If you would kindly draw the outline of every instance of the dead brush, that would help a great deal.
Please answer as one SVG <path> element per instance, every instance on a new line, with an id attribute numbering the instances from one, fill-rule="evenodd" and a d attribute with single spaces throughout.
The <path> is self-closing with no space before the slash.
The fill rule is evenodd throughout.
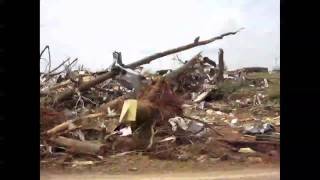
<path id="1" fill-rule="evenodd" d="M 160 78 L 153 83 L 153 85 L 147 87 L 140 92 L 138 96 L 138 112 L 139 114 L 139 106 L 142 111 L 146 111 L 144 108 L 150 109 L 146 112 L 152 114 L 150 115 L 157 116 L 153 113 L 157 113 L 160 114 L 163 120 L 166 120 L 177 115 L 182 115 L 183 111 L 181 107 L 182 106 L 182 102 L 180 98 L 173 92 L 168 82 L 164 78 Z M 152 111 L 153 112 L 148 112 L 148 111 Z"/>

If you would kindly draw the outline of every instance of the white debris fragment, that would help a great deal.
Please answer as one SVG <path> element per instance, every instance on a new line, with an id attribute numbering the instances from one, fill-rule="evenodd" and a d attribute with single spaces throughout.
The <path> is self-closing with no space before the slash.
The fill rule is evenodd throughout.
<path id="1" fill-rule="evenodd" d="M 236 124 L 238 121 L 238 119 L 232 119 L 231 122 L 231 124 Z"/>
<path id="2" fill-rule="evenodd" d="M 105 123 L 102 122 L 100 125 L 100 128 L 106 128 Z"/>
<path id="3" fill-rule="evenodd" d="M 132 130 L 130 126 L 128 127 L 127 127 L 120 129 L 121 135 L 119 136 L 127 136 L 132 134 Z"/>
<path id="4" fill-rule="evenodd" d="M 175 136 L 171 136 L 166 138 L 165 138 L 159 141 L 160 142 L 161 142 L 172 141 L 170 140 L 175 141 L 176 139 L 176 137 Z"/>
<path id="5" fill-rule="evenodd" d="M 48 146 L 48 151 L 51 155 L 53 153 L 52 148 L 52 146 Z"/>
<path id="6" fill-rule="evenodd" d="M 232 119 L 230 123 L 230 126 L 233 128 L 238 127 L 238 119 L 234 118 L 236 119 Z"/>
<path id="7" fill-rule="evenodd" d="M 97 158 L 100 158 L 98 159 L 103 160 L 104 159 L 103 156 L 99 156 L 98 154 Z"/>
<path id="8" fill-rule="evenodd" d="M 218 115 L 223 115 L 224 113 L 220 111 L 219 111 L 214 112 Z"/>
<path id="9" fill-rule="evenodd" d="M 214 111 L 212 109 L 208 109 L 207 111 L 206 109 L 206 113 L 209 115 L 213 115 Z"/>
<path id="10" fill-rule="evenodd" d="M 84 75 L 85 73 L 85 71 L 79 71 L 79 75 Z"/>
<path id="11" fill-rule="evenodd" d="M 183 104 L 182 107 L 185 108 L 190 108 L 194 105 L 187 104 Z"/>
<path id="12" fill-rule="evenodd" d="M 68 126 L 68 130 L 71 130 L 77 128 L 77 126 L 73 123 L 69 123 Z"/>
<path id="13" fill-rule="evenodd" d="M 115 116 L 116 115 L 115 110 L 111 109 L 110 108 L 109 106 L 107 110 L 109 116 Z"/>
<path id="14" fill-rule="evenodd" d="M 195 102 L 200 102 L 206 98 L 211 91 L 212 90 L 207 90 L 209 91 L 206 91 L 202 93 L 193 100 Z"/>
<path id="15" fill-rule="evenodd" d="M 192 99 L 195 99 L 197 97 L 197 93 L 193 92 L 191 93 Z"/>
<path id="16" fill-rule="evenodd" d="M 202 110 L 204 109 L 205 105 L 205 101 L 202 101 L 201 104 L 200 102 L 198 107 Z"/>
<path id="17" fill-rule="evenodd" d="M 81 141 L 85 141 L 85 137 L 83 133 L 79 128 L 76 132 L 75 130 L 75 135 L 78 136 Z"/>
<path id="18" fill-rule="evenodd" d="M 261 103 L 261 99 L 260 101 L 259 95 L 254 95 L 253 100 L 253 105 L 260 105 Z"/>
<path id="19" fill-rule="evenodd" d="M 257 101 L 260 106 L 261 103 L 261 101 L 258 95 L 257 97 Z"/>
<path id="20" fill-rule="evenodd" d="M 255 151 L 250 148 L 240 148 L 238 152 L 243 153 L 255 153 Z"/>
<path id="21" fill-rule="evenodd" d="M 269 87 L 268 82 L 266 78 L 264 78 L 264 83 L 266 88 L 268 88 Z"/>
<path id="22" fill-rule="evenodd" d="M 187 130 L 188 126 L 187 124 L 190 122 L 186 122 L 186 120 L 180 117 L 174 117 L 176 118 L 171 118 L 167 121 L 171 124 L 172 128 L 172 131 L 176 132 L 174 131 L 176 131 L 178 126 L 184 130 Z"/>
<path id="23" fill-rule="evenodd" d="M 81 165 L 92 165 L 95 163 L 92 161 L 73 161 L 72 163 L 72 167 L 75 167 Z"/>

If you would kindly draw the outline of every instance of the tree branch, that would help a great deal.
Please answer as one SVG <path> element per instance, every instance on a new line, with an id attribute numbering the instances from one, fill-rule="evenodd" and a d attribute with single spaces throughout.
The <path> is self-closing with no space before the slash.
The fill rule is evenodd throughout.
<path id="1" fill-rule="evenodd" d="M 46 45 L 44 49 L 41 51 L 40 56 L 40 60 L 42 56 L 46 49 L 47 51 L 48 49 L 48 56 L 49 60 L 48 65 L 49 67 L 48 72 L 52 71 L 51 70 L 51 56 L 50 49 L 48 45 Z"/>
<path id="2" fill-rule="evenodd" d="M 49 49 L 49 46 L 47 44 L 44 49 L 41 51 L 40 56 L 40 60 L 42 56 L 46 49 L 50 50 Z"/>
<path id="3" fill-rule="evenodd" d="M 49 74 L 50 74 L 58 69 L 62 66 L 68 61 L 70 60 L 70 57 L 68 58 L 55 68 L 48 73 Z"/>
<path id="4" fill-rule="evenodd" d="M 153 60 L 156 59 L 172 54 L 182 51 L 186 50 L 199 46 L 208 44 L 220 39 L 223 39 L 223 37 L 231 35 L 234 35 L 244 28 L 242 28 L 238 30 L 239 31 L 225 33 L 219 36 L 206 40 L 202 41 L 194 42 L 193 43 L 178 47 L 178 48 L 171 49 L 148 56 L 139 60 L 128 65 L 127 66 L 131 68 L 137 67 L 141 65 L 149 63 Z"/>

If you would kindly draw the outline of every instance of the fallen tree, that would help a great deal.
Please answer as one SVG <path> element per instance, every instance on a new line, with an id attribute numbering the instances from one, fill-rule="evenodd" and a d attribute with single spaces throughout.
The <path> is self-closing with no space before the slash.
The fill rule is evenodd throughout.
<path id="1" fill-rule="evenodd" d="M 184 73 L 189 69 L 195 64 L 196 64 L 200 57 L 201 57 L 200 53 L 199 53 L 195 56 L 185 64 L 179 68 L 175 70 L 167 75 L 166 74 L 166 78 L 170 81 L 176 81 L 178 80 L 180 75 Z"/>
<path id="2" fill-rule="evenodd" d="M 201 41 L 194 41 L 194 42 L 180 47 L 157 53 L 154 54 L 150 56 L 148 56 L 130 64 L 126 65 L 125 67 L 133 69 L 141 65 L 149 63 L 154 60 L 165 56 L 179 52 L 193 48 L 199 46 L 208 44 L 220 39 L 223 39 L 223 37 L 231 35 L 234 35 L 240 31 L 241 29 L 237 30 L 239 31 L 225 33 L 216 37 L 211 38 L 207 40 Z M 52 100 L 54 102 L 48 102 L 51 103 L 57 103 L 73 95 L 77 90 L 81 92 L 87 90 L 92 87 L 100 83 L 104 82 L 104 81 L 117 75 L 118 74 L 117 70 L 113 69 L 113 70 L 99 76 L 93 80 L 88 82 L 84 83 L 77 88 L 69 89 L 65 90 L 65 91 L 58 95 Z"/>

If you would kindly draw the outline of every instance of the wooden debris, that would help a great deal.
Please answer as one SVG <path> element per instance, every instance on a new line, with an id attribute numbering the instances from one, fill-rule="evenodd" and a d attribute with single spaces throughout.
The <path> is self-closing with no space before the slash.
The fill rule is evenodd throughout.
<path id="1" fill-rule="evenodd" d="M 90 114 L 86 116 L 85 116 L 70 120 L 67 120 L 67 121 L 63 123 L 58 125 L 51 129 L 46 132 L 47 135 L 51 136 L 58 133 L 59 132 L 60 132 L 67 129 L 72 125 L 70 124 L 77 123 L 75 122 L 83 119 L 92 118 L 96 118 L 102 116 L 106 115 L 104 114 L 106 113 L 98 113 L 94 114 Z"/>
<path id="2" fill-rule="evenodd" d="M 210 89 L 206 91 L 197 96 L 193 101 L 193 102 L 197 103 L 202 101 L 209 95 L 212 90 L 213 89 Z"/>
<path id="3" fill-rule="evenodd" d="M 193 65 L 194 65 L 199 61 L 201 57 L 200 53 L 199 53 L 196 55 L 190 60 L 185 64 L 176 70 L 172 72 L 167 75 L 166 74 L 166 79 L 168 79 L 170 81 L 177 81 L 179 78 L 183 73 L 187 73 L 188 69 L 191 69 Z"/>
<path id="4" fill-rule="evenodd" d="M 57 137 L 54 137 L 49 140 L 58 145 L 66 147 L 71 151 L 77 153 L 83 154 L 87 154 L 96 155 L 102 153 L 101 150 L 102 146 L 103 146 L 102 144 L 86 142 L 87 141 L 81 141 L 63 137 L 61 136 Z"/>

